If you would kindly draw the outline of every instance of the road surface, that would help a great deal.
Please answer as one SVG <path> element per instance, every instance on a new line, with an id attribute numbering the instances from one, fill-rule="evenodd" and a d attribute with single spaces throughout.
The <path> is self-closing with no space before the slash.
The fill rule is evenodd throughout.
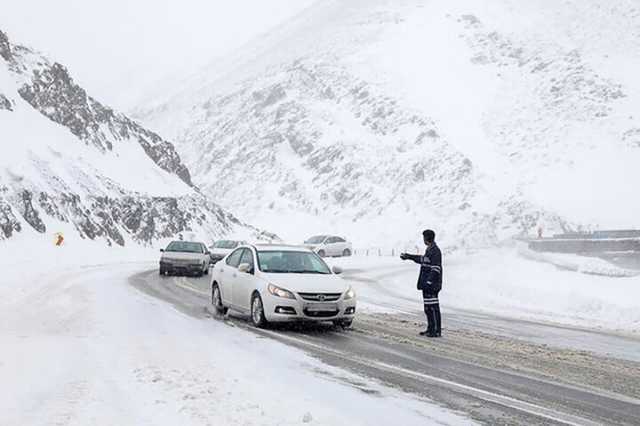
<path id="1" fill-rule="evenodd" d="M 470 312 L 444 311 L 445 327 L 443 339 L 427 339 L 416 335 L 424 327 L 422 314 L 417 310 L 408 309 L 402 295 L 388 294 L 377 280 L 394 271 L 381 269 L 379 277 L 362 278 L 357 270 L 345 271 L 345 276 L 366 285 L 367 291 L 360 291 L 360 300 L 389 309 L 390 313 L 360 313 L 351 331 L 338 330 L 328 325 L 310 326 L 280 326 L 265 330 L 254 329 L 243 317 L 233 315 L 222 318 L 214 314 L 210 307 L 209 278 L 162 277 L 154 270 L 131 275 L 130 283 L 141 291 L 166 301 L 185 313 L 197 318 L 224 321 L 227 325 L 299 348 L 327 364 L 339 367 L 418 396 L 428 398 L 448 408 L 462 412 L 476 421 L 488 424 L 571 424 L 580 425 L 603 424 L 638 425 L 640 421 L 640 341 L 633 337 L 597 332 L 575 328 L 508 319 Z M 386 292 L 384 299 L 376 296 L 382 292 Z"/>

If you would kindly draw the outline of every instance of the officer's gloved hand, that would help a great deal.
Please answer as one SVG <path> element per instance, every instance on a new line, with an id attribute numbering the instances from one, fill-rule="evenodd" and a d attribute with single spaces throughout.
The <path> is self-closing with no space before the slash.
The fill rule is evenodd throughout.
<path id="1" fill-rule="evenodd" d="M 407 253 L 401 253 L 400 256 L 401 259 L 404 260 L 408 259 L 409 257 Z"/>

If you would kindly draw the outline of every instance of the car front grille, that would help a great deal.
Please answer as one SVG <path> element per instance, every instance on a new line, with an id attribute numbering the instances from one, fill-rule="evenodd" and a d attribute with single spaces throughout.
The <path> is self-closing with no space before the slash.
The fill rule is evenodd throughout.
<path id="1" fill-rule="evenodd" d="M 339 312 L 339 310 L 327 311 L 310 311 L 306 309 L 302 310 L 306 316 L 312 318 L 327 318 L 336 316 Z"/>
<path id="2" fill-rule="evenodd" d="M 341 297 L 341 293 L 298 293 L 301 298 L 307 301 L 320 302 L 335 302 Z"/>
<path id="3" fill-rule="evenodd" d="M 166 259 L 163 261 L 174 266 L 179 266 L 183 267 L 192 266 L 198 266 L 199 262 L 195 260 L 189 259 Z"/>

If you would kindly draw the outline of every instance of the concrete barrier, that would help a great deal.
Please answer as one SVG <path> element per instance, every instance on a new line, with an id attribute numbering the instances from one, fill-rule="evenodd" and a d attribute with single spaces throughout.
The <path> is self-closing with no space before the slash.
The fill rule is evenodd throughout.
<path id="1" fill-rule="evenodd" d="M 640 238 L 584 238 L 580 239 L 576 238 L 559 239 L 553 238 L 548 239 L 530 240 L 528 243 L 529 249 L 537 251 L 544 251 L 562 253 L 594 253 L 617 252 L 627 252 L 631 251 L 640 253 Z"/>

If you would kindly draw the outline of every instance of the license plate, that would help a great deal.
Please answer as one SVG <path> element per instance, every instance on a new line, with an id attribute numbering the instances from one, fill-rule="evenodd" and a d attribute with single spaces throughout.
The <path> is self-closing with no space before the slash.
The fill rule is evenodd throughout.
<path id="1" fill-rule="evenodd" d="M 333 312 L 337 310 L 337 304 L 327 303 L 317 303 L 315 304 L 307 304 L 306 307 L 307 311 L 312 312 Z"/>

